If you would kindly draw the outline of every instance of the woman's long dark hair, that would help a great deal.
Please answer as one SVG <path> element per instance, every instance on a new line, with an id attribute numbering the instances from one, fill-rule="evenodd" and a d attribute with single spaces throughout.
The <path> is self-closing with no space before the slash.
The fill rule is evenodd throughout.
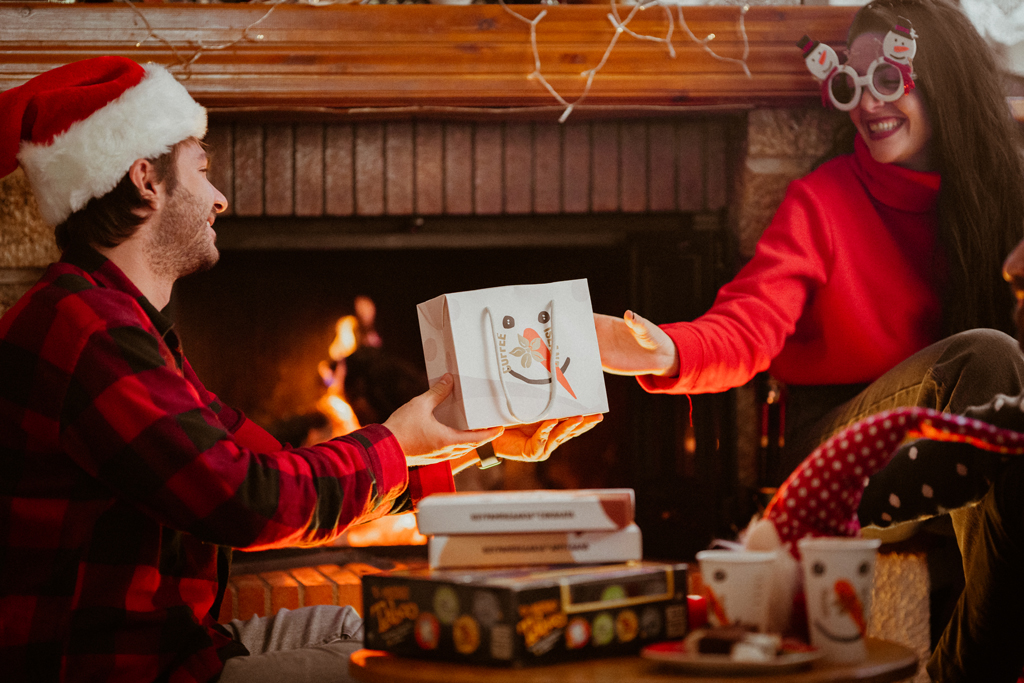
<path id="1" fill-rule="evenodd" d="M 944 333 L 949 334 L 976 327 L 991 327 L 1013 333 L 1011 294 L 1001 276 L 1002 262 L 1024 235 L 1024 166 L 1021 155 L 1021 131 L 1011 115 L 993 53 L 958 7 L 947 0 L 875 0 L 857 12 L 849 30 L 848 45 L 860 34 L 868 32 L 887 33 L 901 17 L 909 20 L 917 33 L 917 52 L 913 61 L 917 90 L 923 98 L 932 128 L 931 157 L 942 179 L 938 209 L 939 235 L 948 263 L 948 278 L 943 297 Z M 854 131 L 850 125 L 840 144 L 852 151 Z"/>

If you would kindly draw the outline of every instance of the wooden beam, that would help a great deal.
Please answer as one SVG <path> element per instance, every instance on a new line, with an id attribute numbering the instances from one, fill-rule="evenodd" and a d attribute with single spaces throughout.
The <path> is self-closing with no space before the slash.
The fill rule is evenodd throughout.
<path id="1" fill-rule="evenodd" d="M 0 91 L 63 63 L 108 53 L 167 65 L 213 114 L 304 112 L 325 117 L 370 114 L 377 118 L 385 109 L 399 116 L 429 112 L 459 115 L 489 110 L 506 115 L 536 109 L 550 116 L 565 109 L 535 76 L 529 24 L 499 5 L 359 5 L 173 4 L 161 5 L 0 3 Z M 674 7 L 673 58 L 665 45 L 621 33 L 575 116 L 661 110 L 671 113 L 718 108 L 736 109 L 813 104 L 819 96 L 795 43 L 805 32 L 826 43 L 842 44 L 854 7 L 752 6 L 745 15 L 735 6 Z M 530 20 L 544 12 L 536 33 L 542 75 L 565 100 L 573 102 L 585 92 L 584 71 L 599 65 L 615 35 L 610 5 L 510 5 L 509 9 Z M 667 10 L 651 6 L 631 19 L 628 29 L 639 34 L 664 37 L 668 29 Z M 741 19 L 749 42 L 749 79 L 738 62 L 717 60 L 686 35 L 677 18 L 681 8 L 689 29 L 700 38 L 715 34 L 708 44 L 722 57 L 739 60 L 745 52 Z M 615 9 L 624 20 L 633 6 L 619 5 Z"/>

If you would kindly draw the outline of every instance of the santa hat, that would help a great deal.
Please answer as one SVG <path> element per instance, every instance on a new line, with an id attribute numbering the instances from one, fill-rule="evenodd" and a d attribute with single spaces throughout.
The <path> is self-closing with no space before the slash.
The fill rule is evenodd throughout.
<path id="1" fill-rule="evenodd" d="M 165 68 L 151 63 L 143 67 L 128 58 L 109 56 L 80 61 L 55 68 L 0 94 L 0 178 L 22 166 L 30 182 L 44 220 L 53 225 L 59 224 L 93 198 L 103 196 L 113 189 L 137 159 L 158 157 L 189 137 L 201 138 L 206 134 L 207 112 Z"/>

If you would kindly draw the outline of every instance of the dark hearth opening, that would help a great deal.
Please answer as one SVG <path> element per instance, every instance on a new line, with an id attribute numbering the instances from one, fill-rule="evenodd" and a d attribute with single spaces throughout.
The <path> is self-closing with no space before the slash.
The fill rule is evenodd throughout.
<path id="1" fill-rule="evenodd" d="M 310 410 L 324 391 L 316 366 L 326 358 L 337 318 L 352 313 L 356 296 L 369 296 L 377 306 L 376 326 L 385 350 L 425 375 L 416 312 L 418 303 L 444 293 L 495 286 L 587 278 L 595 311 L 617 315 L 630 308 L 658 321 L 691 319 L 706 310 L 729 267 L 720 215 L 654 214 L 632 216 L 464 219 L 424 224 L 407 220 L 304 222 L 293 219 L 279 225 L 262 219 L 227 218 L 217 223 L 223 257 L 213 270 L 180 280 L 170 306 L 188 356 L 208 388 L 267 428 L 283 418 Z M 690 559 L 714 537 L 728 534 L 747 514 L 745 498 L 736 481 L 735 414 L 731 394 L 686 397 L 647 396 L 632 378 L 605 375 L 610 409 L 601 426 L 561 447 L 546 463 L 503 463 L 501 477 L 482 479 L 475 471 L 472 486 L 510 488 L 633 487 L 637 493 L 637 520 L 643 530 L 646 556 L 659 559 Z"/>

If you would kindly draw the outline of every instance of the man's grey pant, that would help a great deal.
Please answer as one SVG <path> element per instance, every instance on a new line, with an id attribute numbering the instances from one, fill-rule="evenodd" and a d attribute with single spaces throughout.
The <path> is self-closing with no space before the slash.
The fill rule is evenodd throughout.
<path id="1" fill-rule="evenodd" d="M 354 681 L 348 675 L 348 661 L 350 654 L 362 647 L 363 623 L 357 612 L 351 606 L 312 606 L 294 610 L 282 609 L 273 617 L 254 617 L 246 621 L 234 620 L 225 626 L 234 638 L 246 646 L 251 655 L 230 658 L 226 661 L 219 683 L 329 683 Z"/>

